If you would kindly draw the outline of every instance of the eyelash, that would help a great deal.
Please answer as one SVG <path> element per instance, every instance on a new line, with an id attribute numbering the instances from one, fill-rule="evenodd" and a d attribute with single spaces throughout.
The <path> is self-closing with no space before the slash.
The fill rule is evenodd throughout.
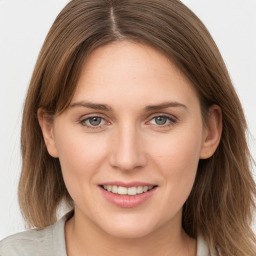
<path id="1" fill-rule="evenodd" d="M 177 121 L 177 119 L 172 116 L 171 116 L 164 114 L 159 114 L 157 115 L 153 115 L 155 116 L 151 118 L 149 122 L 150 122 L 155 119 L 156 121 L 156 118 L 165 118 L 167 123 L 161 124 L 163 125 L 157 124 L 152 124 L 157 127 L 155 128 L 166 128 L 174 125 Z"/>
<path id="2" fill-rule="evenodd" d="M 101 129 L 103 128 L 101 127 L 106 124 L 101 125 L 101 126 L 95 126 L 86 124 L 86 122 L 92 120 L 94 118 L 100 118 L 102 123 L 102 120 L 104 120 L 106 121 L 104 122 L 110 124 L 105 120 L 106 119 L 98 115 L 93 115 L 95 116 L 91 116 L 84 119 L 80 121 L 81 125 L 86 127 L 90 129 Z"/>
<path id="3" fill-rule="evenodd" d="M 89 129 L 102 129 L 104 125 L 109 125 L 110 123 L 111 122 L 107 122 L 106 119 L 98 115 L 94 115 L 86 118 L 78 122 L 83 126 L 84 126 Z M 164 114 L 158 114 L 156 115 L 155 115 L 148 121 L 145 123 L 147 124 L 151 122 L 153 120 L 160 117 L 161 118 L 166 118 L 166 122 L 168 122 L 167 124 L 165 123 L 162 125 L 154 124 L 150 124 L 156 127 L 157 128 L 161 128 L 159 129 L 166 128 L 172 126 L 177 122 L 177 118 Z M 105 123 L 99 126 L 88 125 L 86 122 L 91 120 L 94 118 L 100 118 L 101 120 L 100 124 L 104 119 Z"/>

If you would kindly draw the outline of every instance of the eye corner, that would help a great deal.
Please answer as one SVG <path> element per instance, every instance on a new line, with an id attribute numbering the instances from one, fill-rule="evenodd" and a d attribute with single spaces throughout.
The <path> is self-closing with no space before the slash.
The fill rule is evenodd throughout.
<path id="1" fill-rule="evenodd" d="M 177 122 L 177 118 L 174 117 L 166 114 L 156 114 L 158 115 L 154 115 L 153 118 L 152 116 L 148 122 L 152 122 L 150 121 L 155 120 L 155 124 L 161 126 L 161 125 L 165 125 L 168 122 L 175 123 Z"/>
<path id="2" fill-rule="evenodd" d="M 111 124 L 107 119 L 99 115 L 95 114 L 96 115 L 84 116 L 78 120 L 78 123 L 83 127 L 84 127 L 89 130 L 103 130 L 106 126 Z"/>
<path id="3" fill-rule="evenodd" d="M 174 117 L 173 115 L 162 113 L 156 113 L 158 114 L 151 115 L 148 119 L 148 120 L 145 124 L 150 126 L 154 129 L 159 130 L 168 130 L 172 128 L 178 121 L 178 118 Z M 158 119 L 158 120 L 155 119 L 159 118 Z"/>

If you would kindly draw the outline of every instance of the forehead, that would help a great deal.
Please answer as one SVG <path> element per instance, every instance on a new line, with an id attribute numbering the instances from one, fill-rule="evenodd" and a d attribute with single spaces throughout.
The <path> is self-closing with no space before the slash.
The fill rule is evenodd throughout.
<path id="1" fill-rule="evenodd" d="M 146 45 L 127 41 L 122 41 L 109 44 L 96 49 L 89 55 L 84 64 L 72 101 L 93 100 L 98 102 L 115 104 L 119 102 L 125 104 L 131 102 L 138 104 L 140 103 L 155 104 L 161 101 L 189 101 L 198 100 L 195 90 L 188 80 L 180 71 L 168 58 L 158 51 L 151 47 Z"/>

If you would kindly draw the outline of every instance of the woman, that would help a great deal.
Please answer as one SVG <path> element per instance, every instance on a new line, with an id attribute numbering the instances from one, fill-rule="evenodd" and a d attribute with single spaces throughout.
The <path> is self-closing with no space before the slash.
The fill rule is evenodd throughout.
<path id="1" fill-rule="evenodd" d="M 38 229 L 17 234 L 2 241 L 0 247 L 0 255 L 131 255 L 178 255 L 182 256 L 209 255 L 255 255 L 255 237 L 249 226 L 254 208 L 255 185 L 250 170 L 251 159 L 245 138 L 246 124 L 241 105 L 232 85 L 224 63 L 216 46 L 206 28 L 192 12 L 177 0 L 133 0 L 129 1 L 109 0 L 72 0 L 60 13 L 49 32 L 38 59 L 31 81 L 24 108 L 21 139 L 23 164 L 19 187 L 19 201 L 24 218 L 29 225 Z M 63 201 L 72 210 L 56 223 L 56 211 Z"/>

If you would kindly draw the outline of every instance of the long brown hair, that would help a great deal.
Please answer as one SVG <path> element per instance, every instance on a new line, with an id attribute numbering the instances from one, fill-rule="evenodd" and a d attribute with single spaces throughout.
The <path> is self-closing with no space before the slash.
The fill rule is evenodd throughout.
<path id="1" fill-rule="evenodd" d="M 193 12 L 177 0 L 73 0 L 63 9 L 56 19 L 48 34 L 38 58 L 32 77 L 28 91 L 24 109 L 21 136 L 21 146 L 23 163 L 19 186 L 19 201 L 22 213 L 28 224 L 39 228 L 43 228 L 55 222 L 57 209 L 62 201 L 72 207 L 72 200 L 65 186 L 62 176 L 59 160 L 51 157 L 47 152 L 37 117 L 37 111 L 41 106 L 52 115 L 56 115 L 62 112 L 68 107 L 74 93 L 81 68 L 88 55 L 98 47 L 115 41 L 126 40 L 143 43 L 151 46 L 160 51 L 173 61 L 192 83 L 197 91 L 201 102 L 202 115 L 207 112 L 209 106 L 216 104 L 221 107 L 223 116 L 223 133 L 218 149 L 211 158 L 199 161 L 197 176 L 191 193 L 183 208 L 183 226 L 185 230 L 192 238 L 201 234 L 209 245 L 210 249 L 218 255 L 227 256 L 256 256 L 255 245 L 255 237 L 250 227 L 253 211 L 255 207 L 254 200 L 256 193 L 255 184 L 251 175 L 252 161 L 246 140 L 246 122 L 240 102 L 232 85 L 228 72 L 218 49 L 206 28 Z"/>

